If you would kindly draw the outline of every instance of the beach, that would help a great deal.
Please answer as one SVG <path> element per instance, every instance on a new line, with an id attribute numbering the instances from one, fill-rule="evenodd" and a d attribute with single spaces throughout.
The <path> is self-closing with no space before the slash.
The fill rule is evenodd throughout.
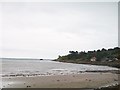
<path id="1" fill-rule="evenodd" d="M 2 88 L 92 88 L 92 89 L 96 88 L 109 86 L 118 84 L 118 74 L 114 72 L 118 71 L 118 68 L 116 68 L 105 66 L 90 65 L 80 64 L 65 63 L 53 61 L 47 60 L 40 61 L 38 60 L 4 60 L 2 63 Z"/>
<path id="2" fill-rule="evenodd" d="M 0 28 L 1 26 L 0 35 L 1 39 L 0 48 L 0 90 L 16 90 L 20 89 L 27 90 L 30 88 L 34 89 L 35 88 L 52 88 L 60 89 L 67 88 L 81 88 L 87 90 L 92 89 L 90 90 L 100 89 L 105 87 L 120 86 L 119 79 L 118 77 L 120 73 L 120 46 L 118 41 L 120 37 L 118 32 L 119 26 L 118 24 L 120 20 L 117 16 L 120 16 L 120 3 L 116 0 L 108 0 L 104 2 L 101 0 L 39 0 L 1 0 L 0 7 Z"/>
<path id="3" fill-rule="evenodd" d="M 118 76 L 117 74 L 107 73 L 83 73 L 79 74 L 75 74 L 67 75 L 62 75 L 46 76 L 41 76 L 25 77 L 26 76 L 22 77 L 7 77 L 3 78 L 3 88 L 99 88 L 99 87 L 111 85 L 119 83 L 118 82 Z"/>

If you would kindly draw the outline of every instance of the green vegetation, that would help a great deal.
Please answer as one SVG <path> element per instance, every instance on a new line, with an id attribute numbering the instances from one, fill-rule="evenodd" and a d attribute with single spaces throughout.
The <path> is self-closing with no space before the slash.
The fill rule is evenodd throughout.
<path id="1" fill-rule="evenodd" d="M 118 47 L 116 47 L 112 49 L 104 49 L 104 48 L 100 50 L 94 51 L 96 50 L 92 51 L 87 51 L 89 52 L 81 51 L 82 52 L 74 51 L 69 51 L 69 54 L 64 56 L 59 56 L 57 60 L 56 58 L 57 61 L 65 62 L 76 63 L 85 64 L 89 64 L 106 65 L 114 67 L 116 67 L 120 68 L 120 48 Z"/>

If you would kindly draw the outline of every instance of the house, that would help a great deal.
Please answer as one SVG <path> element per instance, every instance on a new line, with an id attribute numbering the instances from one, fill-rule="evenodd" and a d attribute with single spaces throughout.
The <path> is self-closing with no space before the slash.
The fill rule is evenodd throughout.
<path id="1" fill-rule="evenodd" d="M 114 58 L 115 61 L 118 61 L 118 58 Z"/>
<path id="2" fill-rule="evenodd" d="M 116 58 L 111 59 L 113 60 L 109 60 L 109 62 L 116 61 L 118 61 L 118 59 Z"/>
<path id="3" fill-rule="evenodd" d="M 96 61 L 96 57 L 93 57 L 89 60 L 93 62 L 94 61 Z"/>

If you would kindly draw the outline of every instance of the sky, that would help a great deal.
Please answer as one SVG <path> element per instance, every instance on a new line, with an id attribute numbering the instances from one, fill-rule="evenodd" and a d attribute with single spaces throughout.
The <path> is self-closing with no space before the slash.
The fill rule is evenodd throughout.
<path id="1" fill-rule="evenodd" d="M 118 3 L 116 2 L 20 2 L 18 3 L 12 2 L 1 3 L 1 16 L 2 20 L 1 24 L 2 28 L 1 34 L 2 39 L 0 47 L 2 51 L 2 53 L 0 57 L 9 57 L 30 58 L 37 58 L 54 59 L 58 57 L 58 55 L 64 55 L 68 54 L 70 50 L 77 51 L 84 51 L 95 50 L 104 48 L 108 49 L 109 48 L 113 48 L 118 46 Z"/>

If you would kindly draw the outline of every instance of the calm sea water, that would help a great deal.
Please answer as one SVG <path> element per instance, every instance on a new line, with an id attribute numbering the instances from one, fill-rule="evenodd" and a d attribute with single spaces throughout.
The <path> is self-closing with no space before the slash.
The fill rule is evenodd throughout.
<path id="1" fill-rule="evenodd" d="M 78 73 L 82 71 L 97 70 L 119 70 L 116 68 L 112 68 L 107 66 L 103 66 L 89 65 L 79 64 L 65 63 L 59 62 L 48 60 L 13 60 L 6 59 L 2 60 L 2 75 L 9 75 L 24 74 L 43 74 L 48 75 L 46 74 L 51 73 L 55 75 L 56 74 L 62 74 L 60 73 L 65 74 Z"/>

